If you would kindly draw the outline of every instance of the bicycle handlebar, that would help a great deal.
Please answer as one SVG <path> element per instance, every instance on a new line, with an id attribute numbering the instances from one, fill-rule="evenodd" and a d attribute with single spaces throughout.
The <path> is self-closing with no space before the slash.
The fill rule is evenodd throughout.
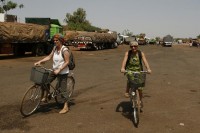
<path id="1" fill-rule="evenodd" d="M 125 74 L 126 73 L 130 72 L 135 74 L 140 73 L 148 73 L 148 71 L 138 71 L 140 72 L 136 71 L 125 70 Z"/>
<path id="2" fill-rule="evenodd" d="M 48 71 L 54 72 L 53 71 L 52 69 L 45 68 L 45 67 L 41 65 L 37 65 L 33 67 L 40 67 Z"/>

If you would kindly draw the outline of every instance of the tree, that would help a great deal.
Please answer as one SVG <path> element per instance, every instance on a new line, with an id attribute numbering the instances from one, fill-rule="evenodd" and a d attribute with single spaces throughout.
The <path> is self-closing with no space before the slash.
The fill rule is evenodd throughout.
<path id="1" fill-rule="evenodd" d="M 154 38 L 157 40 L 155 41 L 160 41 L 161 38 L 159 37 Z"/>
<path id="2" fill-rule="evenodd" d="M 198 34 L 197 39 L 200 39 L 200 35 L 199 36 Z"/>
<path id="3" fill-rule="evenodd" d="M 73 12 L 73 14 L 68 13 L 66 14 L 66 18 L 64 20 L 68 25 L 67 24 L 68 30 L 72 30 L 87 31 L 98 31 L 101 29 L 99 28 L 94 26 L 93 27 L 87 19 L 86 21 L 86 11 L 83 9 L 82 8 L 78 8 L 77 10 Z"/>
<path id="4" fill-rule="evenodd" d="M 0 13 L 6 13 L 6 15 L 8 11 L 11 10 L 16 9 L 18 6 L 20 9 L 24 7 L 24 5 L 22 4 L 18 5 L 17 3 L 10 1 L 6 2 L 6 0 L 0 0 L 1 5 L 0 6 Z"/>
<path id="5" fill-rule="evenodd" d="M 132 36 L 134 34 L 127 29 L 123 31 L 122 34 L 128 36 Z"/>

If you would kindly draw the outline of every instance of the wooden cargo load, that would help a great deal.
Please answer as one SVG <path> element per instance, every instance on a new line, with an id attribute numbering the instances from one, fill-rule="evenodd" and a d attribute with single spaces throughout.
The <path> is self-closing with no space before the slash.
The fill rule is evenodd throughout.
<path id="1" fill-rule="evenodd" d="M 113 32 L 114 33 L 105 33 L 93 32 L 77 31 L 67 31 L 65 35 L 65 40 L 69 40 L 76 37 L 89 37 L 93 40 L 90 40 L 96 43 L 111 43 L 116 41 L 117 37 L 117 33 Z"/>
<path id="2" fill-rule="evenodd" d="M 46 41 L 46 37 L 45 32 L 47 28 L 48 27 L 40 25 L 34 24 L 28 24 L 13 22 L 0 22 L 0 43 L 29 43 L 40 42 L 44 42 Z"/>

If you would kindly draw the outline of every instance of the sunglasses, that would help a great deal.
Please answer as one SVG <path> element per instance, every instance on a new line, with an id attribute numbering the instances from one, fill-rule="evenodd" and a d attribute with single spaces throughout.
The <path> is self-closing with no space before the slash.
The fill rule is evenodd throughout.
<path id="1" fill-rule="evenodd" d="M 130 46 L 132 49 L 133 47 L 137 48 L 139 46 Z"/>

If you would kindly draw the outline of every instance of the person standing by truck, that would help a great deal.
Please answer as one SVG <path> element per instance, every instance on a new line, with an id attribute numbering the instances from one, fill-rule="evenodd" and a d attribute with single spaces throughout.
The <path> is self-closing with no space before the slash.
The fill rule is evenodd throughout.
<path id="1" fill-rule="evenodd" d="M 67 78 L 69 71 L 69 66 L 68 68 L 69 60 L 69 53 L 67 47 L 64 46 L 65 40 L 64 42 L 64 37 L 60 34 L 55 34 L 52 39 L 53 39 L 55 46 L 50 54 L 41 60 L 37 62 L 34 64 L 35 66 L 40 65 L 40 64 L 50 60 L 51 59 L 53 59 L 53 74 L 50 75 L 52 76 L 49 76 L 48 80 L 51 82 L 57 78 L 60 85 L 61 90 L 62 92 L 66 92 L 66 87 L 67 85 L 62 83 L 62 81 L 65 81 L 67 80 Z M 67 113 L 69 110 L 67 101 L 65 101 L 63 109 L 58 113 L 62 114 Z M 43 91 L 43 97 L 42 101 L 47 101 L 47 99 L 49 92 L 45 92 L 47 93 L 45 95 Z M 64 94 L 63 97 L 65 97 L 67 100 L 67 95 L 66 93 L 62 93 Z M 67 82 L 63 82 L 65 83 Z"/>
<path id="2" fill-rule="evenodd" d="M 151 73 L 151 70 L 144 53 L 139 50 L 138 49 L 138 43 L 135 41 L 131 41 L 130 44 L 130 48 L 132 49 L 126 52 L 125 53 L 124 59 L 123 59 L 121 68 L 121 72 L 126 72 L 126 70 L 137 72 L 139 72 L 143 70 L 143 67 L 142 62 L 143 62 L 146 68 L 148 73 Z M 129 97 L 129 87 L 130 89 L 129 84 L 127 80 L 126 92 L 125 93 L 125 97 Z M 138 88 L 141 102 L 142 102 L 142 88 Z"/>

